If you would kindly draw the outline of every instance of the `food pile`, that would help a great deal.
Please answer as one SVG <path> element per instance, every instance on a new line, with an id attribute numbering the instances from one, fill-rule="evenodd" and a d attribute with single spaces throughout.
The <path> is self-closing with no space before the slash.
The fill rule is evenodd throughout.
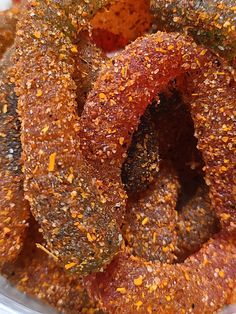
<path id="1" fill-rule="evenodd" d="M 227 305 L 236 302 L 236 225 L 234 171 L 234 159 L 236 84 L 235 80 L 236 50 L 236 7 L 233 0 L 215 1 L 190 1 L 124 0 L 120 1 L 98 0 L 27 0 L 0 14 L 0 173 L 0 262 L 1 272 L 19 289 L 49 304 L 62 313 L 217 313 Z M 106 53 L 120 49 L 111 59 Z"/>

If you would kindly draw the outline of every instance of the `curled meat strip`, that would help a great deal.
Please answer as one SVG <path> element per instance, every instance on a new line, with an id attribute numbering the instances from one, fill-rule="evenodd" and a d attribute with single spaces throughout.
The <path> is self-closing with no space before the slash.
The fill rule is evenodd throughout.
<path id="1" fill-rule="evenodd" d="M 198 147 L 202 154 L 205 165 L 205 181 L 209 187 L 211 203 L 220 220 L 222 231 L 210 240 L 195 254 L 186 259 L 182 264 L 170 265 L 146 261 L 139 257 L 129 256 L 129 248 L 119 254 L 103 273 L 94 274 L 88 281 L 90 292 L 100 303 L 104 309 L 114 313 L 133 313 L 137 310 L 141 313 L 152 313 L 156 311 L 167 313 L 183 313 L 194 310 L 195 313 L 205 313 L 217 311 L 226 303 L 233 301 L 233 293 L 236 277 L 234 260 L 236 251 L 235 242 L 235 213 L 232 187 L 233 181 L 233 137 L 234 127 L 232 114 L 235 103 L 235 83 L 231 74 L 212 54 L 179 34 L 167 34 L 159 32 L 155 35 L 138 39 L 119 55 L 101 72 L 93 90 L 89 95 L 82 117 L 82 125 L 80 132 L 83 154 L 90 163 L 102 169 L 116 168 L 119 173 L 134 131 L 137 127 L 141 115 L 156 94 L 163 91 L 168 82 L 183 73 L 187 73 L 189 77 L 185 98 L 190 107 L 198 143 Z M 141 98 L 139 90 L 145 90 Z"/>
<path id="2" fill-rule="evenodd" d="M 235 302 L 235 297 L 234 293 L 235 285 L 235 259 L 236 255 L 235 242 L 235 232 L 229 234 L 226 232 L 215 237 L 202 247 L 198 253 L 186 259 L 184 263 L 171 265 L 157 262 L 148 262 L 125 253 L 119 254 L 104 272 L 93 275 L 86 281 L 91 295 L 97 299 L 102 307 L 111 313 L 173 313 L 214 313 L 225 305 Z"/>
<path id="3" fill-rule="evenodd" d="M 21 171 L 21 166 L 20 157 L 21 153 L 20 132 L 20 123 L 18 119 L 17 106 L 17 98 L 14 92 L 14 79 L 15 75 L 13 67 L 14 62 L 12 57 L 15 48 L 13 46 L 6 54 L 1 63 L 0 102 L 1 108 L 1 136 L 0 140 L 1 154 L 1 200 L 0 204 L 1 210 L 0 224 L 1 232 L 1 252 L 0 265 L 1 265 L 16 258 L 21 249 L 29 214 L 28 203 L 24 201 L 23 190 L 23 175 Z M 102 53 L 91 43 L 87 33 L 81 33 L 78 42 L 79 53 L 77 55 L 74 76 L 78 92 L 78 110 L 82 110 L 86 95 L 98 72 L 98 67 L 103 61 Z M 7 43 L 12 44 L 15 34 L 15 27 L 20 11 L 19 7 L 15 7 L 8 11 L 0 13 L 0 34 L 8 35 L 6 44 L 3 39 L 0 44 L 2 48 L 7 49 Z M 8 33 L 2 32 L 1 29 L 8 30 Z"/>
<path id="4" fill-rule="evenodd" d="M 21 250 L 27 225 L 28 213 L 29 213 L 27 204 L 24 200 L 23 195 L 23 186 L 21 166 L 20 122 L 19 124 L 17 109 L 17 98 L 14 91 L 14 73 L 12 56 L 14 52 L 14 46 L 4 55 L 0 63 L 0 178 L 1 176 L 0 185 L 0 267 L 5 263 L 14 260 Z"/>
<path id="5" fill-rule="evenodd" d="M 126 195 L 119 180 L 112 170 L 109 170 L 111 180 L 107 180 L 108 173 L 104 174 L 96 170 L 83 159 L 80 153 L 78 133 L 80 126 L 77 110 L 75 76 L 75 60 L 78 55 L 79 48 L 76 44 L 78 31 L 86 20 L 106 1 L 94 1 L 89 3 L 82 1 L 68 1 L 66 5 L 56 1 L 46 1 L 27 1 L 24 7 L 22 16 L 18 26 L 16 41 L 17 47 L 17 91 L 19 95 L 19 110 L 22 121 L 22 142 L 25 171 L 25 194 L 30 203 L 31 210 L 41 227 L 49 249 L 67 269 L 81 273 L 87 273 L 93 270 L 97 270 L 110 261 L 119 248 L 122 239 L 118 225 L 123 213 Z M 102 211 L 106 207 L 106 214 Z M 117 194 L 112 193 L 116 190 Z"/>
<path id="6" fill-rule="evenodd" d="M 235 103 L 235 83 L 231 74 L 227 69 L 220 65 L 217 59 L 204 49 L 195 45 L 191 40 L 187 40 L 179 34 L 167 34 L 159 32 L 155 35 L 136 40 L 132 45 L 108 64 L 106 69 L 101 72 L 98 80 L 89 96 L 81 118 L 81 147 L 86 158 L 92 164 L 107 167 L 112 165 L 120 169 L 126 156 L 127 147 L 130 145 L 132 134 L 137 127 L 140 117 L 144 112 L 147 105 L 157 93 L 162 91 L 167 83 L 184 72 L 189 72 L 189 91 L 185 95 L 190 106 L 195 127 L 195 134 L 198 139 L 198 148 L 202 153 L 205 164 L 206 182 L 210 189 L 211 201 L 222 221 L 229 223 L 235 221 L 232 189 L 233 175 L 233 142 L 234 126 L 232 113 Z M 141 87 L 146 90 L 142 98 L 138 97 Z"/>
<path id="7" fill-rule="evenodd" d="M 167 96 L 161 95 L 160 104 L 156 107 L 155 103 L 147 108 L 141 119 L 138 129 L 134 134 L 128 151 L 128 155 L 122 167 L 122 179 L 129 196 L 123 230 L 123 234 L 131 253 L 149 260 L 156 260 L 171 263 L 184 260 L 188 256 L 198 250 L 218 229 L 218 224 L 216 216 L 207 196 L 208 192 L 202 181 L 200 167 L 202 163 L 198 152 L 195 146 L 196 140 L 193 136 L 193 125 L 187 109 L 181 100 L 177 91 L 171 85 Z M 162 159 L 159 170 L 158 153 Z M 181 130 L 178 128 L 181 123 Z"/>
<path id="8" fill-rule="evenodd" d="M 154 18 L 156 26 L 159 30 L 166 31 L 181 31 L 193 37 L 197 42 L 208 46 L 221 55 L 222 55 L 231 60 L 235 59 L 236 55 L 236 12 L 235 1 L 231 0 L 218 1 L 214 0 L 207 0 L 201 1 L 197 0 L 189 1 L 183 0 L 179 1 L 173 0 L 151 0 L 150 3 L 152 11 L 155 17 Z"/>

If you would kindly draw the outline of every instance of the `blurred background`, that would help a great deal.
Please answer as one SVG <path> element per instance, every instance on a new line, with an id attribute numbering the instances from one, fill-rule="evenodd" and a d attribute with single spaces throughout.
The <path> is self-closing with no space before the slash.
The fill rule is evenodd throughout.
<path id="1" fill-rule="evenodd" d="M 0 0 L 0 10 L 4 10 L 10 7 L 11 5 L 11 0 Z"/>

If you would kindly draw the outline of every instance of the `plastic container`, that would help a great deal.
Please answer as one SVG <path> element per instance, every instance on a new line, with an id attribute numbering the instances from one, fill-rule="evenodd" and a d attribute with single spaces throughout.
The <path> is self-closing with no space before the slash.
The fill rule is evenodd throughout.
<path id="1" fill-rule="evenodd" d="M 58 314 L 56 311 L 45 305 L 27 296 L 11 286 L 4 278 L 0 276 L 0 314 Z"/>
<path id="2" fill-rule="evenodd" d="M 59 314 L 55 310 L 47 306 L 36 300 L 31 298 L 24 294 L 20 292 L 9 284 L 6 279 L 0 276 L 0 314 Z M 231 305 L 219 314 L 236 314 L 236 305 Z M 5 10 L 11 6 L 11 0 L 0 0 L 0 10 Z"/>
<path id="3" fill-rule="evenodd" d="M 0 0 L 0 10 L 4 10 L 10 7 L 11 5 L 11 0 Z"/>

